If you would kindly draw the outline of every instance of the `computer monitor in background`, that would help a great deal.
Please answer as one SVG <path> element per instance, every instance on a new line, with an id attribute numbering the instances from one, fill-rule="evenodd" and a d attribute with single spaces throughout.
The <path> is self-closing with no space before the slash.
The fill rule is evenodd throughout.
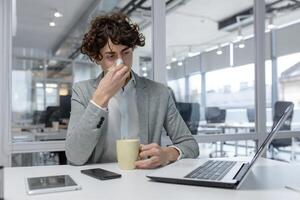
<path id="1" fill-rule="evenodd" d="M 71 106 L 71 95 L 67 95 L 63 96 L 60 96 L 60 118 L 63 119 L 68 119 L 70 118 Z"/>

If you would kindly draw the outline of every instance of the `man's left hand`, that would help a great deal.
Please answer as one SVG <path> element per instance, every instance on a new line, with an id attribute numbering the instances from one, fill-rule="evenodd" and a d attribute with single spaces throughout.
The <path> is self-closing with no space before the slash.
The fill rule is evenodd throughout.
<path id="1" fill-rule="evenodd" d="M 176 161 L 179 155 L 179 153 L 175 148 L 171 147 L 162 147 L 155 143 L 150 144 L 146 145 L 141 145 L 140 150 L 139 157 L 142 158 L 147 158 L 147 159 L 136 161 L 135 166 L 136 164 L 136 168 L 143 169 L 151 169 L 156 168 L 160 166 L 168 164 L 169 162 Z"/>

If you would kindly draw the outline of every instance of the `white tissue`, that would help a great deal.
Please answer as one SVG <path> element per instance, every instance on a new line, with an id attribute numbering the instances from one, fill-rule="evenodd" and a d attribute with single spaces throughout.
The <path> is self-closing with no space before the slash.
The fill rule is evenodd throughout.
<path id="1" fill-rule="evenodd" d="M 123 60 L 120 58 L 118 58 L 115 63 L 117 64 L 115 65 L 118 65 L 123 64 Z"/>

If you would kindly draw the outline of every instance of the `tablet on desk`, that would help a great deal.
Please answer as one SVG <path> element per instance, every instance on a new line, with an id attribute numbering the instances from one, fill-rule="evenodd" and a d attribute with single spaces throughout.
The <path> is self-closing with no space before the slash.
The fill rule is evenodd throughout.
<path id="1" fill-rule="evenodd" d="M 32 194 L 38 194 L 49 193 L 66 191 L 77 190 L 81 189 L 81 187 L 68 175 L 57 175 L 55 176 L 34 177 L 32 177 L 26 178 L 25 181 L 27 193 L 31 195 Z"/>

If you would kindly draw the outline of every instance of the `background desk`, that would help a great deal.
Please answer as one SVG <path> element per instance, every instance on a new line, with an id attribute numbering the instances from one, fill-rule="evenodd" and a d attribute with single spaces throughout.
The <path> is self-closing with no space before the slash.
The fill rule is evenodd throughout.
<path id="1" fill-rule="evenodd" d="M 100 200 L 169 200 L 226 200 L 244 199 L 255 200 L 264 199 L 262 200 L 291 199 L 300 199 L 300 193 L 295 192 L 284 188 L 285 184 L 294 183 L 300 184 L 300 164 L 289 165 L 289 164 L 271 160 L 261 159 L 257 164 L 242 186 L 241 190 L 234 190 L 182 185 L 153 182 L 144 176 L 152 171 L 150 170 L 142 170 L 120 171 L 115 163 L 107 164 L 101 164 L 77 167 L 65 165 L 57 166 L 33 167 L 5 168 L 4 172 L 5 178 L 4 190 L 5 200 L 21 200 L 25 199 L 44 200 L 65 200 L 69 199 L 76 200 L 91 200 L 95 199 Z M 70 174 L 77 183 L 82 186 L 82 190 L 77 191 L 38 195 L 34 196 L 28 196 L 25 189 L 24 178 L 33 176 L 60 175 L 58 174 Z M 105 181 L 101 181 L 87 176 L 80 173 L 80 169 L 93 168 L 99 167 L 117 172 L 122 174 L 122 178 Z"/>

